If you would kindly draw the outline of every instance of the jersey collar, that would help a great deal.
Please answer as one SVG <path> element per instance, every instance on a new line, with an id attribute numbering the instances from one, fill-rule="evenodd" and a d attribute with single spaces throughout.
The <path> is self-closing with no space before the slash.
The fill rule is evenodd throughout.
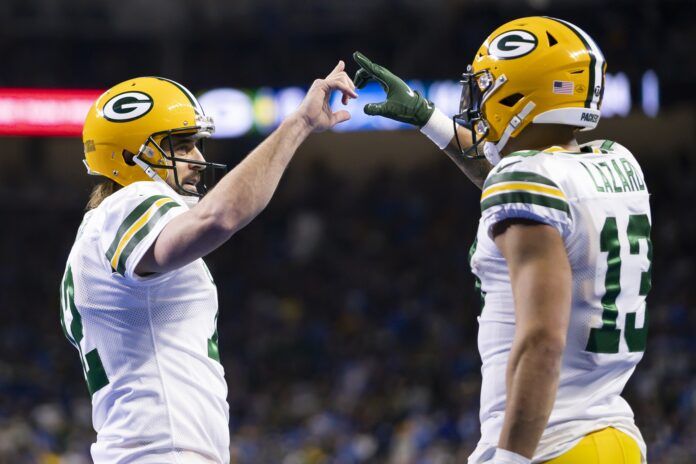
<path id="1" fill-rule="evenodd" d="M 573 151 L 565 149 L 560 146 L 552 146 L 542 150 L 545 153 L 557 153 L 559 152 L 571 154 L 602 153 L 599 149 L 585 145 L 581 145 L 578 150 Z"/>

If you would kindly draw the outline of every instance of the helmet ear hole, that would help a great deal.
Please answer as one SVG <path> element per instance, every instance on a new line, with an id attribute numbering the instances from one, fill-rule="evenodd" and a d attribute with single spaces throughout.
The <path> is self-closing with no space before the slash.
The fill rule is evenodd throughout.
<path id="1" fill-rule="evenodd" d="M 130 166 L 135 166 L 135 162 L 133 160 L 135 154 L 132 153 L 126 150 L 123 150 L 122 155 L 125 163 Z"/>
<path id="2" fill-rule="evenodd" d="M 557 44 L 558 42 L 556 38 L 547 31 L 546 32 L 547 38 L 549 43 L 549 47 L 551 47 Z"/>
<path id="3" fill-rule="evenodd" d="M 512 107 L 524 97 L 521 93 L 514 93 L 500 100 L 499 99 L 499 103 L 503 105 L 508 107 Z"/>

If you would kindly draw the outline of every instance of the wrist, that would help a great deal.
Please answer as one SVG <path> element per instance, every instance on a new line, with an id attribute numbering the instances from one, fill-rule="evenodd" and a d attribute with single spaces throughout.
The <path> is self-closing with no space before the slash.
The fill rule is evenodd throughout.
<path id="1" fill-rule="evenodd" d="M 420 131 L 432 141 L 441 149 L 447 147 L 455 135 L 454 130 L 454 126 L 452 120 L 436 107 L 425 125 L 421 127 Z"/>
<path id="2" fill-rule="evenodd" d="M 298 110 L 289 115 L 281 122 L 280 127 L 284 128 L 303 139 L 313 132 L 314 128 L 306 116 L 302 115 Z"/>
<path id="3" fill-rule="evenodd" d="M 497 448 L 492 460 L 492 464 L 531 464 L 531 459 L 525 457 L 511 451 L 500 448 Z"/>

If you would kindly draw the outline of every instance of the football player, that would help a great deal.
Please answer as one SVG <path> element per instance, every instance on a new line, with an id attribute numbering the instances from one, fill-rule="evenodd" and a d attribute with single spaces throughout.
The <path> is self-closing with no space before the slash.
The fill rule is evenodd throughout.
<path id="1" fill-rule="evenodd" d="M 110 88 L 96 100 L 87 115 L 83 132 L 85 162 L 88 172 L 105 179 L 94 191 L 67 262 L 61 288 L 61 323 L 66 337 L 78 350 L 93 408 L 92 421 L 98 437 L 90 450 L 95 463 L 226 463 L 230 461 L 227 389 L 218 349 L 216 287 L 202 257 L 219 247 L 267 206 L 285 169 L 300 144 L 312 132 L 327 129 L 351 117 L 345 109 L 334 113 L 327 103 L 333 90 L 342 92 L 344 101 L 357 96 L 341 61 L 326 78 L 315 80 L 299 108 L 282 122 L 278 128 L 205 195 L 204 174 L 223 166 L 205 162 L 198 143 L 212 134 L 215 127 L 192 94 L 177 82 L 157 77 L 133 78 Z"/>
<path id="2" fill-rule="evenodd" d="M 599 122 L 606 64 L 600 49 L 587 33 L 566 21 L 545 17 L 529 17 L 512 21 L 496 29 L 483 43 L 463 77 L 460 113 L 451 120 L 392 73 L 357 52 L 354 56 L 360 68 L 354 80 L 359 89 L 372 79 L 380 82 L 387 94 L 385 102 L 366 105 L 364 112 L 418 125 L 481 189 L 481 216 L 476 240 L 471 250 L 471 265 L 483 303 L 479 319 L 478 345 L 482 361 L 481 438 L 468 463 L 638 464 L 645 461 L 646 448 L 629 405 L 620 395 L 645 350 L 647 325 L 646 298 L 651 286 L 651 217 L 648 192 L 640 166 L 628 149 L 608 139 L 581 144 L 576 141 L 576 131 L 593 129 Z"/>

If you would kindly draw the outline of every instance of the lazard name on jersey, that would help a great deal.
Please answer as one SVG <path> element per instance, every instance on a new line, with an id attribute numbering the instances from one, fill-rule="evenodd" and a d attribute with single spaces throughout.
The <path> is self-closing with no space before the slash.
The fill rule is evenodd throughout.
<path id="1" fill-rule="evenodd" d="M 578 163 L 585 170 L 595 186 L 597 192 L 609 192 L 616 193 L 642 191 L 646 190 L 646 186 L 639 168 L 635 164 L 633 157 L 619 156 L 615 159 L 609 160 L 593 160 L 585 158 Z M 583 146 L 580 153 L 608 154 L 615 142 L 605 140 L 599 148 L 588 145 Z M 536 150 L 519 152 L 511 155 L 507 158 L 533 156 L 542 152 Z M 511 163 L 501 163 L 494 172 L 498 172 L 516 162 Z"/>
<path id="2" fill-rule="evenodd" d="M 587 172 L 592 179 L 598 192 L 617 192 L 615 193 L 642 191 L 646 190 L 645 182 L 629 160 L 624 157 L 620 157 L 609 162 L 600 161 L 602 162 L 581 161 L 579 163 Z"/>

